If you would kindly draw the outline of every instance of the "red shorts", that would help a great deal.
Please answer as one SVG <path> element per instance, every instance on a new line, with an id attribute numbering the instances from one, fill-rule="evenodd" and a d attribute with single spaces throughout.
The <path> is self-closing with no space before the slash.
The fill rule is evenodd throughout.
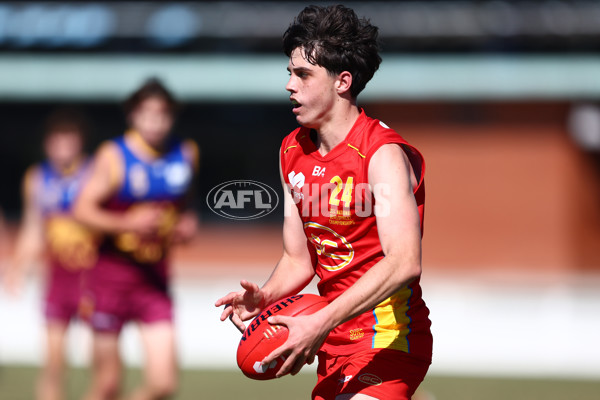
<path id="1" fill-rule="evenodd" d="M 401 351 L 388 349 L 372 349 L 353 354 L 341 356 L 332 356 L 323 352 L 319 353 L 318 380 L 312 394 L 312 400 L 334 400 L 339 394 L 364 394 L 382 400 L 409 400 L 425 377 L 430 363 L 413 357 Z"/>
<path id="2" fill-rule="evenodd" d="M 138 321 L 144 323 L 173 320 L 172 302 L 164 275 L 151 273 L 152 266 L 136 266 L 125 260 L 110 256 L 101 256 L 96 266 L 85 275 L 84 282 L 84 292 L 80 309 L 84 318 L 95 331 L 119 333 L 126 321 Z"/>
<path id="3" fill-rule="evenodd" d="M 77 317 L 81 291 L 81 271 L 70 271 L 55 263 L 51 263 L 48 276 L 44 306 L 44 312 L 45 318 L 49 321 L 57 321 L 67 323 L 72 319 Z"/>

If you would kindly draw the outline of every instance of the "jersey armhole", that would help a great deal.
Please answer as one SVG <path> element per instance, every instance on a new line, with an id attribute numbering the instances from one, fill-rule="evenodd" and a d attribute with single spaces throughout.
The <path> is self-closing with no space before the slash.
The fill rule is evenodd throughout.
<path id="1" fill-rule="evenodd" d="M 407 143 L 399 141 L 381 141 L 375 143 L 367 153 L 365 159 L 366 159 L 365 166 L 365 176 L 368 176 L 368 171 L 371 160 L 373 156 L 383 145 L 390 144 L 397 144 L 404 152 L 406 154 L 415 174 L 417 181 L 417 187 L 413 188 L 415 192 L 422 186 L 424 178 L 425 166 L 424 158 L 418 150 L 411 145 Z"/>
<path id="2" fill-rule="evenodd" d="M 196 142 L 190 139 L 187 139 L 182 142 L 182 152 L 185 158 L 191 165 L 195 173 L 199 170 L 200 150 Z"/>

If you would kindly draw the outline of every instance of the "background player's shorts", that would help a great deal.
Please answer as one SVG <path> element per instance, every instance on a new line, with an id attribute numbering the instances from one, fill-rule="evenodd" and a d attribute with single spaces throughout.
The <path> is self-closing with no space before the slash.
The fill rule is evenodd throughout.
<path id="1" fill-rule="evenodd" d="M 51 264 L 47 282 L 44 304 L 44 314 L 47 321 L 55 321 L 65 323 L 78 316 L 78 310 L 81 293 L 81 271 L 72 272 L 64 269 L 58 264 Z"/>
<path id="2" fill-rule="evenodd" d="M 409 400 L 424 378 L 429 367 L 429 362 L 417 359 L 401 351 L 386 349 L 372 349 L 345 356 L 334 356 L 319 352 L 318 381 L 312 393 L 312 400 L 333 400 L 338 394 L 364 394 L 382 400 Z"/>
<path id="3" fill-rule="evenodd" d="M 167 289 L 166 281 L 157 281 L 137 266 L 133 266 L 126 261 L 108 256 L 110 257 L 100 257 L 97 265 L 85 276 L 85 286 L 80 313 L 95 331 L 119 333 L 127 321 L 134 321 L 149 323 L 173 320 L 172 301 Z M 132 273 L 132 269 L 138 268 L 138 273 Z M 120 274 L 124 268 L 126 272 Z M 143 268 L 151 268 L 150 265 Z"/>

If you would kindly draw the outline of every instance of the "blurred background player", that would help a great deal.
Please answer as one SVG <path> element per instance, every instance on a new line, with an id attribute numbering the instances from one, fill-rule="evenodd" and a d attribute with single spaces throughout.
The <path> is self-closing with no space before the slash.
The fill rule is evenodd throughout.
<path id="1" fill-rule="evenodd" d="M 187 208 L 188 198 L 198 165 L 198 149 L 193 141 L 181 141 L 171 137 L 176 103 L 169 91 L 157 79 L 150 79 L 132 94 L 124 105 L 129 128 L 123 136 L 102 145 L 97 152 L 90 179 L 84 188 L 75 209 L 76 216 L 84 223 L 104 233 L 106 237 L 101 247 L 97 265 L 86 277 L 86 306 L 89 310 L 88 318 L 94 333 L 93 379 L 86 398 L 90 400 L 118 398 L 122 371 L 118 339 L 123 326 L 128 321 L 138 321 L 145 355 L 145 374 L 143 384 L 132 393 L 131 399 L 158 399 L 168 397 L 177 389 L 177 373 L 171 296 L 169 292 L 168 249 L 172 244 L 190 239 L 197 231 L 197 216 Z"/>
<path id="2" fill-rule="evenodd" d="M 285 189 L 285 212 L 283 234 L 283 255 L 266 283 L 260 288 L 253 283 L 242 281 L 243 290 L 225 296 L 217 301 L 216 306 L 225 305 L 221 320 L 228 318 L 240 329 L 244 329 L 244 321 L 256 316 L 263 307 L 279 299 L 299 292 L 318 274 L 318 290 L 331 304 L 311 315 L 295 317 L 275 316 L 269 318 L 269 323 L 286 325 L 290 331 L 287 341 L 261 361 L 264 367 L 284 356 L 278 376 L 298 373 L 305 363 L 312 363 L 318 352 L 318 380 L 311 396 L 317 400 L 345 400 L 354 399 L 409 400 L 424 378 L 431 361 L 432 343 L 428 310 L 421 296 L 421 242 L 424 201 L 424 161 L 419 152 L 394 131 L 379 121 L 369 117 L 357 105 L 357 97 L 378 68 L 381 61 L 377 39 L 378 29 L 344 6 L 308 6 L 296 17 L 284 35 L 284 50 L 289 59 L 288 70 L 291 76 L 286 86 L 297 122 L 302 125 L 283 140 L 280 153 L 281 178 Z M 366 207 L 377 203 L 375 210 Z"/>
<path id="3" fill-rule="evenodd" d="M 63 388 L 65 337 L 69 323 L 78 313 L 81 290 L 82 271 L 90 268 L 96 263 L 97 249 L 97 236 L 72 217 L 72 206 L 87 176 L 89 162 L 83 151 L 85 126 L 83 115 L 74 109 L 55 110 L 47 119 L 43 141 L 43 148 L 46 158 L 44 162 L 32 166 L 27 170 L 22 184 L 24 211 L 14 253 L 14 259 L 6 273 L 4 285 L 9 292 L 16 295 L 19 291 L 25 274 L 45 249 L 48 267 L 46 281 L 44 311 L 46 319 L 46 358 L 37 388 L 37 399 L 63 399 Z"/>

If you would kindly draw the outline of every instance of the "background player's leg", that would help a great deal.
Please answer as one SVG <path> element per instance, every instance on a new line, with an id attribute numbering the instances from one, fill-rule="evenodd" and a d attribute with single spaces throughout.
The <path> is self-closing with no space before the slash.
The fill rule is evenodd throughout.
<path id="1" fill-rule="evenodd" d="M 177 386 L 177 369 L 175 349 L 175 338 L 174 329 L 172 323 L 167 321 L 144 324 L 140 324 L 140 329 L 146 358 L 144 382 L 131 396 L 131 400 L 151 400 L 167 398 L 175 393 Z"/>
<path id="2" fill-rule="evenodd" d="M 84 400 L 110 400 L 117 399 L 120 391 L 122 368 L 122 364 L 119 353 L 119 348 L 118 333 L 103 333 L 95 332 L 93 342 L 92 383 Z"/>
<path id="3" fill-rule="evenodd" d="M 36 398 L 39 400 L 56 400 L 64 398 L 63 393 L 63 385 L 65 364 L 64 353 L 64 342 L 68 326 L 68 322 L 58 321 L 48 321 L 46 329 L 46 358 L 38 381 Z"/>

